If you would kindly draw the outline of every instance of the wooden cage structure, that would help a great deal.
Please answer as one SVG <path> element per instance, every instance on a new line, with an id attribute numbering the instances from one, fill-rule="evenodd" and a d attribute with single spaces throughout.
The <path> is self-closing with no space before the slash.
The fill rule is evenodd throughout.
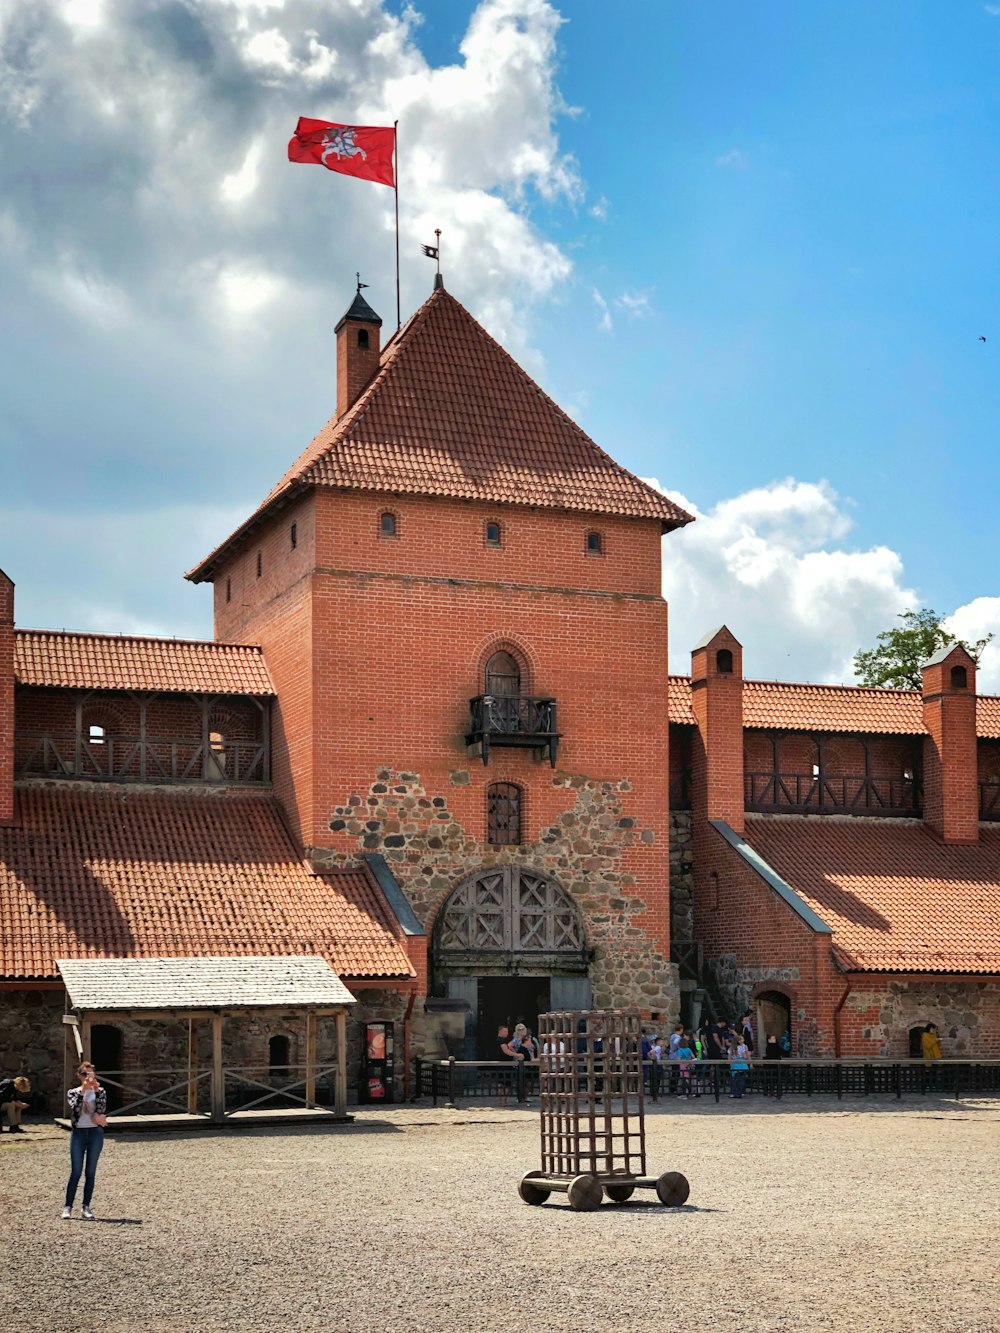
<path id="1" fill-rule="evenodd" d="M 571 1207 L 579 1211 L 597 1208 L 605 1195 L 615 1203 L 624 1203 L 638 1187 L 654 1188 L 662 1203 L 676 1207 L 687 1199 L 690 1186 L 683 1175 L 673 1171 L 656 1178 L 647 1176 L 641 1020 L 639 1011 L 557 1011 L 539 1015 L 538 1031 L 541 1050 L 539 1062 L 541 1169 L 527 1173 L 518 1187 L 522 1199 L 529 1204 L 543 1204 L 552 1192 L 566 1192 Z"/>

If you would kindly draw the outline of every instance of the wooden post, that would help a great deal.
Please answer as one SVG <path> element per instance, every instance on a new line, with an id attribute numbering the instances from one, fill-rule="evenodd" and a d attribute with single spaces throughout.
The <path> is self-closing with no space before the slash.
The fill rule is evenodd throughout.
<path id="1" fill-rule="evenodd" d="M 91 1050 L 91 1020 L 88 1016 L 84 1016 L 82 1020 L 82 1039 L 83 1053 L 81 1060 L 85 1060 L 89 1061 L 92 1059 Z"/>
<path id="2" fill-rule="evenodd" d="M 196 1030 L 194 1017 L 189 1017 L 188 1024 L 188 1073 L 187 1108 L 189 1114 L 196 1114 L 198 1110 L 198 1100 L 197 1063 Z"/>
<path id="3" fill-rule="evenodd" d="M 305 1078 L 305 1096 L 306 1106 L 311 1109 L 315 1107 L 316 1087 L 316 1018 L 313 1009 L 306 1009 L 306 1031 L 305 1054 L 306 1067 Z"/>
<path id="4" fill-rule="evenodd" d="M 223 1068 L 223 1018 L 221 1012 L 212 1013 L 212 1034 L 213 1054 L 212 1075 L 211 1118 L 214 1123 L 223 1123 L 225 1116 L 225 1084 Z"/>
<path id="5" fill-rule="evenodd" d="M 337 1050 L 337 1062 L 335 1092 L 335 1114 L 340 1118 L 346 1117 L 347 1085 L 347 1053 L 346 1014 L 343 1010 L 336 1014 Z"/>

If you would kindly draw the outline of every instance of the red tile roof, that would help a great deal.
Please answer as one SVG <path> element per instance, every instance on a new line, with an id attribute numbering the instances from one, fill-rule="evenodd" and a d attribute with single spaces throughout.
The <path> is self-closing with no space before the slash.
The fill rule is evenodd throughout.
<path id="1" fill-rule="evenodd" d="M 275 693 L 260 647 L 199 641 L 18 629 L 15 642 L 15 681 L 23 685 L 105 690 L 133 690 L 269 697 Z"/>
<path id="2" fill-rule="evenodd" d="M 415 975 L 382 899 L 365 868 L 316 876 L 298 857 L 272 798 L 258 794 L 218 795 L 184 792 L 138 792 L 104 787 L 85 790 L 24 785 L 17 790 L 21 828 L 0 828 L 0 976 L 11 978 L 54 978 L 56 958 L 320 955 L 344 978 L 409 978 Z"/>
<path id="3" fill-rule="evenodd" d="M 945 845 L 932 838 L 918 821 L 881 820 L 828 817 L 752 816 L 746 820 L 746 840 L 834 931 L 833 945 L 843 965 L 851 970 L 933 973 L 939 972 L 1000 974 L 1000 827 L 982 827 L 977 845 Z"/>
<path id="4" fill-rule="evenodd" d="M 746 728 L 805 730 L 905 735 L 923 735 L 922 695 L 919 691 L 867 687 L 745 680 L 743 691 L 744 724 Z M 690 677 L 671 675 L 669 679 L 668 714 L 670 722 L 694 726 Z M 1000 738 L 1000 696 L 979 696 L 977 703 L 978 736 L 988 739 Z"/>
<path id="5" fill-rule="evenodd" d="M 692 521 L 691 515 L 611 459 L 544 392 L 453 296 L 442 288 L 437 290 L 383 350 L 376 377 L 342 419 L 332 418 L 282 478 L 249 521 L 187 576 L 197 582 L 211 577 L 217 559 L 274 505 L 303 485 L 409 493 L 660 519 L 666 531 Z"/>

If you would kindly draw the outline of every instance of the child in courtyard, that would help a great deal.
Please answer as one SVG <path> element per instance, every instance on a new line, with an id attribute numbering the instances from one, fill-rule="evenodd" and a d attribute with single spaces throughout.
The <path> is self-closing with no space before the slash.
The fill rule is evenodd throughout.
<path id="1" fill-rule="evenodd" d="M 678 1069 L 679 1076 L 678 1080 L 677 1095 L 690 1097 L 692 1093 L 692 1063 L 694 1059 L 694 1052 L 690 1043 L 690 1036 L 685 1032 L 681 1043 L 677 1050 L 677 1058 L 679 1062 Z"/>
<path id="2" fill-rule="evenodd" d="M 745 1094 L 749 1072 L 749 1049 L 745 1042 L 741 1040 L 730 1049 L 731 1097 L 741 1099 Z"/>

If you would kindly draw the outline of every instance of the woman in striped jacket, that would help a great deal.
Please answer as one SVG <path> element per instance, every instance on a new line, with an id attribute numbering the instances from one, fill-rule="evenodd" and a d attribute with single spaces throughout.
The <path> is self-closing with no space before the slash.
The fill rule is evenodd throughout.
<path id="1" fill-rule="evenodd" d="M 86 1061 L 77 1066 L 81 1081 L 79 1086 L 68 1090 L 67 1097 L 71 1115 L 70 1153 L 71 1171 L 67 1186 L 62 1219 L 70 1219 L 80 1176 L 84 1173 L 84 1188 L 82 1214 L 84 1220 L 94 1220 L 91 1204 L 98 1162 L 103 1145 L 108 1095 L 98 1082 L 94 1065 Z"/>

